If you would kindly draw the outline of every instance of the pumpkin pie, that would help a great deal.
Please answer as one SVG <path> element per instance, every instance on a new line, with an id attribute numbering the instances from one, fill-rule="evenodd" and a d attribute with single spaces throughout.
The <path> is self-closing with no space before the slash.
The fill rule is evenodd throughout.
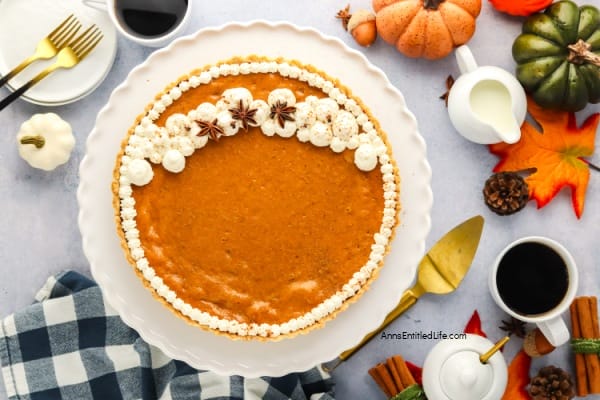
<path id="1" fill-rule="evenodd" d="M 142 281 L 167 308 L 192 324 L 228 337 L 267 340 L 288 338 L 321 326 L 362 295 L 379 273 L 398 222 L 399 204 L 399 175 L 386 136 L 365 104 L 341 83 L 316 68 L 296 61 L 248 56 L 206 66 L 176 80 L 150 102 L 126 133 L 115 167 L 113 189 L 118 233 L 127 258 Z"/>

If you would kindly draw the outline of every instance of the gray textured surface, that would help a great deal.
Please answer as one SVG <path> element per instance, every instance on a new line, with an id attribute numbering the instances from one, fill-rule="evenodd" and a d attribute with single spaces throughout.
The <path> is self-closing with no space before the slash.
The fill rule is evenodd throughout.
<path id="1" fill-rule="evenodd" d="M 509 242 L 524 235 L 546 235 L 562 242 L 574 255 L 580 271 L 580 294 L 600 294 L 600 247 L 597 242 L 600 231 L 600 173 L 592 172 L 587 194 L 585 211 L 580 221 L 574 216 L 568 190 L 563 190 L 551 204 L 538 211 L 533 202 L 521 212 L 511 217 L 499 217 L 489 212 L 482 202 L 481 189 L 497 160 L 485 147 L 467 142 L 452 129 L 442 101 L 437 98 L 445 91 L 444 82 L 448 74 L 458 75 L 458 71 L 452 56 L 436 62 L 408 59 L 379 39 L 369 50 L 358 47 L 333 17 L 347 2 L 335 0 L 286 1 L 228 0 L 216 2 L 195 2 L 190 31 L 234 21 L 246 21 L 254 19 L 283 20 L 303 26 L 315 27 L 325 34 L 339 37 L 351 47 L 358 49 L 386 73 L 391 81 L 405 96 L 409 109 L 416 115 L 422 134 L 428 144 L 428 159 L 433 170 L 432 185 L 434 196 L 431 232 L 427 240 L 427 248 L 454 225 L 475 214 L 481 214 L 487 219 L 482 241 L 471 270 L 458 290 L 447 297 L 426 296 L 390 327 L 390 331 L 442 331 L 447 333 L 460 332 L 474 309 L 478 309 L 482 317 L 484 329 L 493 340 L 502 335 L 496 327 L 505 314 L 493 304 L 487 290 L 487 272 L 496 255 Z M 117 59 L 107 78 L 95 92 L 81 101 L 62 107 L 46 108 L 19 101 L 0 113 L 0 213 L 1 217 L 0 230 L 0 317 L 27 306 L 48 275 L 67 268 L 89 273 L 76 222 L 78 209 L 75 194 L 78 183 L 77 167 L 84 154 L 85 140 L 93 126 L 95 117 L 113 90 L 133 67 L 145 59 L 152 51 L 119 38 Z M 72 124 L 78 142 L 69 163 L 50 173 L 32 169 L 17 154 L 15 136 L 21 123 L 35 113 L 54 111 Z M 384 399 L 367 373 L 369 367 L 397 352 L 420 365 L 435 341 L 393 341 L 376 339 L 334 372 L 339 399 Z M 485 0 L 477 31 L 469 44 L 480 64 L 498 65 L 511 71 L 515 68 L 510 53 L 511 43 L 520 30 L 521 19 L 505 16 L 493 10 Z M 572 361 L 566 348 L 562 348 L 534 363 L 534 368 L 550 362 L 572 369 Z M 589 106 L 578 115 L 580 120 L 591 113 L 600 111 L 600 106 Z M 509 361 L 519 344 L 515 339 L 505 353 Z M 371 7 L 368 0 L 352 1 L 352 8 Z M 600 156 L 596 154 L 593 159 L 600 164 Z M 0 399 L 5 398 L 4 390 L 0 389 Z M 9 93 L 4 89 L 0 89 L 0 96 Z"/>

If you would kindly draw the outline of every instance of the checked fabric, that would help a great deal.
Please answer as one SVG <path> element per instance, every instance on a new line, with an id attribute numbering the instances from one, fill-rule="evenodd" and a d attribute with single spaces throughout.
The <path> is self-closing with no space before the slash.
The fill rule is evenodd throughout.
<path id="1" fill-rule="evenodd" d="M 172 399 L 223 400 L 254 399 L 333 400 L 333 382 L 325 372 L 316 367 L 308 371 L 276 378 L 247 379 L 237 376 L 224 377 L 207 371 L 198 371 L 182 362 L 168 358 L 158 349 L 144 342 L 135 331 L 124 324 L 115 312 L 105 301 L 98 286 L 92 281 L 76 272 L 69 271 L 51 277 L 36 297 L 36 302 L 27 308 L 0 321 L 0 362 L 6 390 L 10 400 L 76 400 L 95 399 L 108 400 L 131 399 Z"/>

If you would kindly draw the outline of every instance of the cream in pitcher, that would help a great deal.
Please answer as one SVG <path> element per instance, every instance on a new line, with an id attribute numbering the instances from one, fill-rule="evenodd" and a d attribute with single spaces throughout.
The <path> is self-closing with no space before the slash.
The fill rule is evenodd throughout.
<path id="1" fill-rule="evenodd" d="M 464 45 L 456 49 L 456 58 L 461 74 L 452 87 L 448 99 L 448 110 L 451 121 L 457 131 L 467 139 L 477 143 L 488 144 L 501 142 L 514 143 L 520 139 L 520 127 L 525 118 L 527 105 L 525 92 L 515 77 L 503 69 L 493 66 L 477 66 L 474 57 L 468 47 Z"/>

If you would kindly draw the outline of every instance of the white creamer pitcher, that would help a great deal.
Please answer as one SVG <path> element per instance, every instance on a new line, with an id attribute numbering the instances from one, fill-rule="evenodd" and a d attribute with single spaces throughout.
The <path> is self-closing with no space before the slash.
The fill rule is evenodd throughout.
<path id="1" fill-rule="evenodd" d="M 525 91 L 516 78 L 504 69 L 493 66 L 478 66 L 469 48 L 464 45 L 457 48 L 455 52 L 457 61 L 461 74 L 452 87 L 448 99 L 448 110 L 451 121 L 457 131 L 467 139 L 477 143 L 488 144 L 501 142 L 514 143 L 520 139 L 521 132 L 520 128 L 526 116 L 527 106 Z"/>

